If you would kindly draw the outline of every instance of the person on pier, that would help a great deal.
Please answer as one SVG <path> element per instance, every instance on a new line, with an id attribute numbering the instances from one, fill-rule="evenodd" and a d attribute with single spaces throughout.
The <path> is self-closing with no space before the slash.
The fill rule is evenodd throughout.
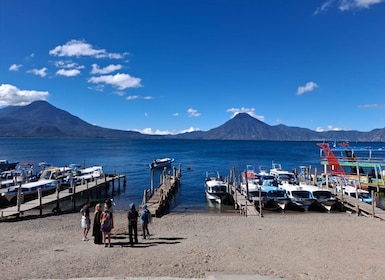
<path id="1" fill-rule="evenodd" d="M 132 202 L 129 206 L 129 210 L 127 215 L 128 221 L 128 227 L 129 241 L 131 246 L 138 243 L 137 226 L 139 214 L 135 207 L 135 204 L 133 203 Z"/>

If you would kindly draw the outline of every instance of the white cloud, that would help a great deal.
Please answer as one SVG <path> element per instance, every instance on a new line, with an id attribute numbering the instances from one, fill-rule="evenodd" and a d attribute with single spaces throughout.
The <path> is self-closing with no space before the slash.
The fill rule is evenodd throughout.
<path id="1" fill-rule="evenodd" d="M 381 109 L 379 110 L 385 109 L 385 105 L 381 104 L 362 104 L 364 105 L 359 105 L 358 108 L 361 109 Z"/>
<path id="2" fill-rule="evenodd" d="M 80 73 L 81 72 L 77 69 L 71 69 L 67 70 L 63 69 L 61 69 L 56 72 L 57 76 L 58 75 L 69 77 L 78 76 Z"/>
<path id="3" fill-rule="evenodd" d="M 127 74 L 123 74 L 117 73 L 119 74 L 111 75 L 107 75 L 96 77 L 91 77 L 87 82 L 97 84 L 101 83 L 108 84 L 121 90 L 123 90 L 127 88 L 135 88 L 142 87 L 141 83 L 140 85 L 141 79 L 139 78 L 131 77 L 131 76 Z"/>
<path id="4" fill-rule="evenodd" d="M 187 112 L 190 118 L 191 117 L 198 117 L 202 114 L 197 111 L 197 110 L 190 108 L 187 110 Z"/>
<path id="5" fill-rule="evenodd" d="M 0 87 L 0 106 L 21 106 L 26 105 L 34 101 L 39 100 L 46 100 L 49 95 L 50 94 L 46 91 L 25 90 L 21 90 L 14 86 L 9 84 L 2 84 Z"/>
<path id="6" fill-rule="evenodd" d="M 103 58 L 120 59 L 125 57 L 128 53 L 119 54 L 117 53 L 109 53 L 104 49 L 95 49 L 92 45 L 85 42 L 81 40 L 71 40 L 64 45 L 58 46 L 48 52 L 51 56 L 68 57 L 74 56 L 76 57 L 87 56 L 91 56 L 97 58 Z"/>
<path id="7" fill-rule="evenodd" d="M 141 130 L 137 129 L 131 129 L 131 131 L 135 131 L 139 132 L 143 134 L 152 135 L 172 135 L 184 133 L 198 131 L 200 131 L 199 128 L 190 127 L 190 128 L 183 130 L 179 131 L 173 130 L 160 130 L 158 129 L 154 130 L 151 128 L 146 128 Z"/>
<path id="8" fill-rule="evenodd" d="M 369 8 L 374 5 L 379 4 L 385 1 L 385 0 L 328 0 L 324 2 L 323 1 L 322 5 L 315 10 L 314 15 L 316 15 L 327 11 L 335 5 L 340 11 L 347 11 L 359 9 Z"/>
<path id="9" fill-rule="evenodd" d="M 23 66 L 20 64 L 13 64 L 9 67 L 9 71 L 17 71 Z"/>
<path id="10" fill-rule="evenodd" d="M 235 117 L 237 114 L 242 113 L 246 113 L 255 118 L 261 121 L 264 121 L 264 116 L 259 116 L 255 114 L 255 108 L 246 108 L 243 107 L 239 108 L 231 108 L 226 110 L 226 112 L 228 112 L 232 113 L 232 114 L 231 118 Z"/>
<path id="11" fill-rule="evenodd" d="M 47 74 L 47 70 L 49 70 L 45 67 L 44 67 L 40 69 L 34 69 L 27 71 L 27 73 L 31 73 L 38 76 L 45 77 Z"/>
<path id="12" fill-rule="evenodd" d="M 126 100 L 134 100 L 139 98 L 139 96 L 135 95 L 137 96 L 128 96 L 127 95 Z"/>
<path id="13" fill-rule="evenodd" d="M 299 95 L 301 95 L 307 92 L 313 91 L 314 89 L 318 88 L 318 85 L 316 83 L 312 82 L 308 82 L 305 86 L 302 86 L 298 87 L 296 94 Z"/>
<path id="14" fill-rule="evenodd" d="M 122 67 L 122 65 L 116 65 L 112 64 L 107 66 L 103 68 L 101 68 L 96 64 L 92 64 L 92 67 L 91 74 L 108 74 L 117 70 L 120 70 Z"/>
<path id="15" fill-rule="evenodd" d="M 331 125 L 328 125 L 326 131 L 325 129 L 321 127 L 317 127 L 316 130 L 317 132 L 332 131 L 347 131 L 351 129 L 347 129 L 335 127 Z"/>

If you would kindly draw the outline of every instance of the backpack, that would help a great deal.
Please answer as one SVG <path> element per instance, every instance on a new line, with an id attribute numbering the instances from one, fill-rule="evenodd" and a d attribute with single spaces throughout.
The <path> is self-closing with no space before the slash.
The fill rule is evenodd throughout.
<path id="1" fill-rule="evenodd" d="M 105 228 L 110 228 L 111 226 L 111 220 L 110 213 L 106 212 L 108 213 L 103 213 L 102 218 L 102 227 Z"/>

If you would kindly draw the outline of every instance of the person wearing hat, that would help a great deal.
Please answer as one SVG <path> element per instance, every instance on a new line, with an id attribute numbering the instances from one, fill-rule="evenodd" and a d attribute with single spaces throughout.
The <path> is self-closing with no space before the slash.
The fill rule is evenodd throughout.
<path id="1" fill-rule="evenodd" d="M 148 224 L 150 223 L 151 219 L 151 213 L 148 209 L 146 204 L 143 205 L 143 210 L 140 215 L 141 219 L 140 222 L 142 226 L 142 229 L 143 239 L 146 239 L 147 236 L 148 240 L 150 238 L 150 234 L 148 228 Z"/>
<path id="2" fill-rule="evenodd" d="M 135 243 L 138 243 L 137 228 L 137 220 L 139 216 L 139 214 L 135 207 L 135 204 L 133 203 L 132 202 L 129 206 L 129 210 L 127 215 L 128 221 L 128 230 L 130 245 L 133 246 L 135 240 Z"/>

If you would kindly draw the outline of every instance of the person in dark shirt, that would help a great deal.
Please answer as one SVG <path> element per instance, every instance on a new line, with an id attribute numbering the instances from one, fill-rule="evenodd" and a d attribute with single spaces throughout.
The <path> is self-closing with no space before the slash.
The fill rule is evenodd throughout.
<path id="1" fill-rule="evenodd" d="M 128 230 L 130 245 L 133 246 L 135 241 L 135 244 L 138 243 L 137 225 L 138 221 L 139 214 L 135 207 L 135 204 L 133 203 L 132 202 L 129 206 L 129 210 L 127 215 L 128 221 Z"/>

